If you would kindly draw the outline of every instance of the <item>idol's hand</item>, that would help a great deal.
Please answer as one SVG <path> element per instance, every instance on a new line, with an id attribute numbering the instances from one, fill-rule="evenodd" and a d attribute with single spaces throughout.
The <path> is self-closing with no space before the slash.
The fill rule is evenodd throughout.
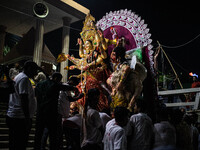
<path id="1" fill-rule="evenodd" d="M 77 42 L 79 45 L 82 45 L 82 40 L 83 39 L 79 38 L 78 37 Z"/>
<path id="2" fill-rule="evenodd" d="M 132 110 L 135 102 L 135 96 L 133 96 L 128 106 L 128 109 L 131 110 Z"/>
<path id="3" fill-rule="evenodd" d="M 90 23 L 91 27 L 93 27 L 95 28 L 95 24 L 94 21 L 91 21 L 91 25 Z"/>
<path id="4" fill-rule="evenodd" d="M 84 71 L 88 70 L 90 66 L 88 65 L 84 66 L 83 69 Z"/>
<path id="5" fill-rule="evenodd" d="M 100 37 L 103 37 L 103 34 L 102 30 L 98 29 L 97 31 Z"/>
<path id="6" fill-rule="evenodd" d="M 113 88 L 112 91 L 111 95 L 114 96 L 116 93 L 117 92 L 115 88 Z"/>

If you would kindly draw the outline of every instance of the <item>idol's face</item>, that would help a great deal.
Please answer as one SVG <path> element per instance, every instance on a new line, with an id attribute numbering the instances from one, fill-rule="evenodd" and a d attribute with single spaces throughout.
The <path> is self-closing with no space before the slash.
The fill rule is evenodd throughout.
<path id="1" fill-rule="evenodd" d="M 112 51 L 111 56 L 110 54 L 111 61 L 112 63 L 116 63 L 117 61 L 116 56 L 116 52 Z"/>
<path id="2" fill-rule="evenodd" d="M 88 50 L 92 50 L 93 48 L 93 46 L 91 42 L 90 41 L 86 41 L 85 44 L 85 49 Z"/>

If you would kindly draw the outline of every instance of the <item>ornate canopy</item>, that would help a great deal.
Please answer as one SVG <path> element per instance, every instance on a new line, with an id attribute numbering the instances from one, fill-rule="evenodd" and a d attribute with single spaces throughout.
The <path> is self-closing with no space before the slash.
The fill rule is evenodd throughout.
<path id="1" fill-rule="evenodd" d="M 97 22 L 96 26 L 102 30 L 105 38 L 112 40 L 117 37 L 118 38 L 124 37 L 126 41 L 125 49 L 128 51 L 139 48 L 146 47 L 147 47 L 151 67 L 153 64 L 153 58 L 152 53 L 153 55 L 153 50 L 150 50 L 154 47 L 151 45 L 152 39 L 150 39 L 151 35 L 149 32 L 149 28 L 147 28 L 147 24 L 145 24 L 143 19 L 139 16 L 130 10 L 124 9 L 126 10 L 121 10 L 107 13 L 102 19 Z M 113 48 L 113 44 L 108 47 L 108 53 L 110 54 Z M 114 33 L 113 31 L 114 28 Z"/>

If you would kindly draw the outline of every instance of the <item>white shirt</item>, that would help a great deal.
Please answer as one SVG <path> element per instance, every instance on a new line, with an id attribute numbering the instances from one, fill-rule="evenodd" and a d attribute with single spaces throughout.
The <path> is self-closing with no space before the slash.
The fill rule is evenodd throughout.
<path id="1" fill-rule="evenodd" d="M 77 114 L 73 116 L 66 119 L 66 121 L 69 121 L 75 124 L 76 125 L 75 128 L 77 127 L 81 128 L 82 126 L 82 118 L 81 114 Z"/>
<path id="2" fill-rule="evenodd" d="M 12 118 L 25 118 L 24 113 L 22 109 L 21 103 L 20 94 L 28 94 L 29 106 L 29 110 L 30 118 L 32 118 L 36 112 L 37 104 L 35 96 L 34 90 L 29 79 L 25 73 L 21 72 L 14 78 L 15 83 L 14 87 L 15 89 L 15 93 L 10 94 L 8 110 L 7 115 Z"/>
<path id="3" fill-rule="evenodd" d="M 155 147 L 162 146 L 171 145 L 175 146 L 176 144 L 176 131 L 174 126 L 172 125 L 167 121 L 162 121 L 159 123 L 154 124 L 155 139 L 154 146 Z"/>
<path id="4" fill-rule="evenodd" d="M 106 129 L 103 140 L 104 146 L 104 150 L 126 150 L 127 148 L 127 140 L 126 136 L 125 131 L 123 128 L 116 124 L 115 119 L 113 119 L 106 124 Z"/>
<path id="5" fill-rule="evenodd" d="M 125 130 L 125 134 L 126 136 L 130 136 L 132 132 L 132 127 L 130 121 L 128 121 L 128 123 L 122 128 Z M 116 123 L 115 118 L 109 121 L 110 126 L 115 124 Z"/>
<path id="6" fill-rule="evenodd" d="M 107 114 L 103 112 L 99 112 L 100 117 L 102 121 L 103 128 L 105 131 L 105 129 L 107 122 L 111 120 L 111 117 Z"/>
<path id="7" fill-rule="evenodd" d="M 147 114 L 141 113 L 137 113 L 139 114 L 132 115 L 130 119 L 130 123 L 133 129 L 133 134 L 131 136 L 131 140 L 129 144 L 128 142 L 128 149 L 130 150 L 134 149 L 135 150 L 148 150 L 150 149 L 150 145 L 152 141 L 153 135 L 153 126 L 151 118 L 146 115 Z"/>
<path id="8" fill-rule="evenodd" d="M 98 111 L 94 109 L 92 109 L 88 107 L 87 113 L 86 124 L 87 137 L 85 142 L 88 143 L 96 144 L 100 144 L 102 141 L 102 137 L 101 133 L 99 129 L 102 125 L 102 122 Z"/>

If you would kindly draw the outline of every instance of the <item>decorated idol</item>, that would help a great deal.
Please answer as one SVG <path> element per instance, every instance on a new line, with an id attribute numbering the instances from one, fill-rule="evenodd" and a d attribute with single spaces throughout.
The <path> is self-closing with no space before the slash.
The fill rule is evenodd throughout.
<path id="1" fill-rule="evenodd" d="M 98 30 L 95 25 L 95 20 L 93 16 L 89 14 L 88 14 L 85 19 L 83 29 L 82 27 L 82 31 L 80 34 L 81 38 L 78 38 L 79 50 L 79 55 L 81 59 L 75 58 L 68 55 L 63 54 L 59 55 L 58 61 L 63 61 L 67 59 L 68 59 L 74 63 L 74 65 L 70 66 L 69 69 L 71 70 L 76 68 L 77 69 L 81 70 L 80 78 L 83 79 L 78 87 L 81 91 L 87 95 L 87 91 L 92 88 L 98 88 L 100 92 L 100 98 L 98 106 L 98 108 L 101 112 L 104 109 L 109 109 L 107 95 L 103 94 L 103 90 L 105 90 L 101 87 L 101 83 L 105 83 L 110 74 L 108 70 L 107 69 L 107 65 L 103 62 L 105 61 L 103 60 L 107 58 L 107 54 L 106 52 L 107 48 L 107 44 L 103 36 L 103 35 L 102 31 Z M 85 104 L 84 98 L 78 101 L 83 105 Z"/>
<path id="2" fill-rule="evenodd" d="M 143 82 L 147 75 L 147 70 L 153 71 L 153 64 L 152 57 L 153 51 L 151 50 L 152 46 L 150 44 L 152 40 L 150 38 L 151 34 L 150 34 L 146 24 L 145 25 L 143 20 L 136 14 L 130 11 L 126 10 L 119 10 L 121 11 L 116 11 L 108 13 L 102 19 L 97 22 L 97 26 L 102 30 L 106 41 L 116 41 L 116 43 L 112 42 L 111 44 L 107 43 L 108 49 L 108 53 L 110 56 L 111 63 L 113 68 L 113 72 L 107 80 L 107 83 L 112 89 L 111 95 L 112 99 L 110 106 L 113 110 L 117 106 L 123 106 L 128 107 L 131 111 L 136 98 L 140 96 L 143 89 Z M 148 70 L 146 67 L 144 66 L 148 66 Z"/>
<path id="3" fill-rule="evenodd" d="M 81 59 L 76 58 L 63 54 L 59 55 L 58 61 L 65 61 L 67 58 L 75 64 L 67 68 L 71 70 L 75 68 L 81 70 L 81 79 L 83 78 L 80 84 L 80 89 L 87 94 L 87 91 L 91 88 L 98 88 L 100 91 L 100 101 L 98 105 L 99 110 L 109 109 L 114 110 L 116 106 L 125 106 L 131 110 L 132 107 L 136 98 L 140 96 L 143 90 L 143 83 L 147 75 L 147 71 L 154 73 L 152 55 L 153 53 L 152 48 L 149 30 L 143 20 L 136 14 L 127 10 L 121 10 L 108 13 L 100 20 L 95 24 L 95 18 L 89 14 L 86 16 L 82 31 L 80 34 L 81 38 L 78 38 L 79 50 L 79 55 Z M 109 93 L 112 100 L 108 104 L 108 95 L 104 94 L 104 89 Z M 80 100 L 80 103 L 84 105 L 84 100 Z M 105 60 L 110 60 L 110 63 L 109 63 Z"/>

